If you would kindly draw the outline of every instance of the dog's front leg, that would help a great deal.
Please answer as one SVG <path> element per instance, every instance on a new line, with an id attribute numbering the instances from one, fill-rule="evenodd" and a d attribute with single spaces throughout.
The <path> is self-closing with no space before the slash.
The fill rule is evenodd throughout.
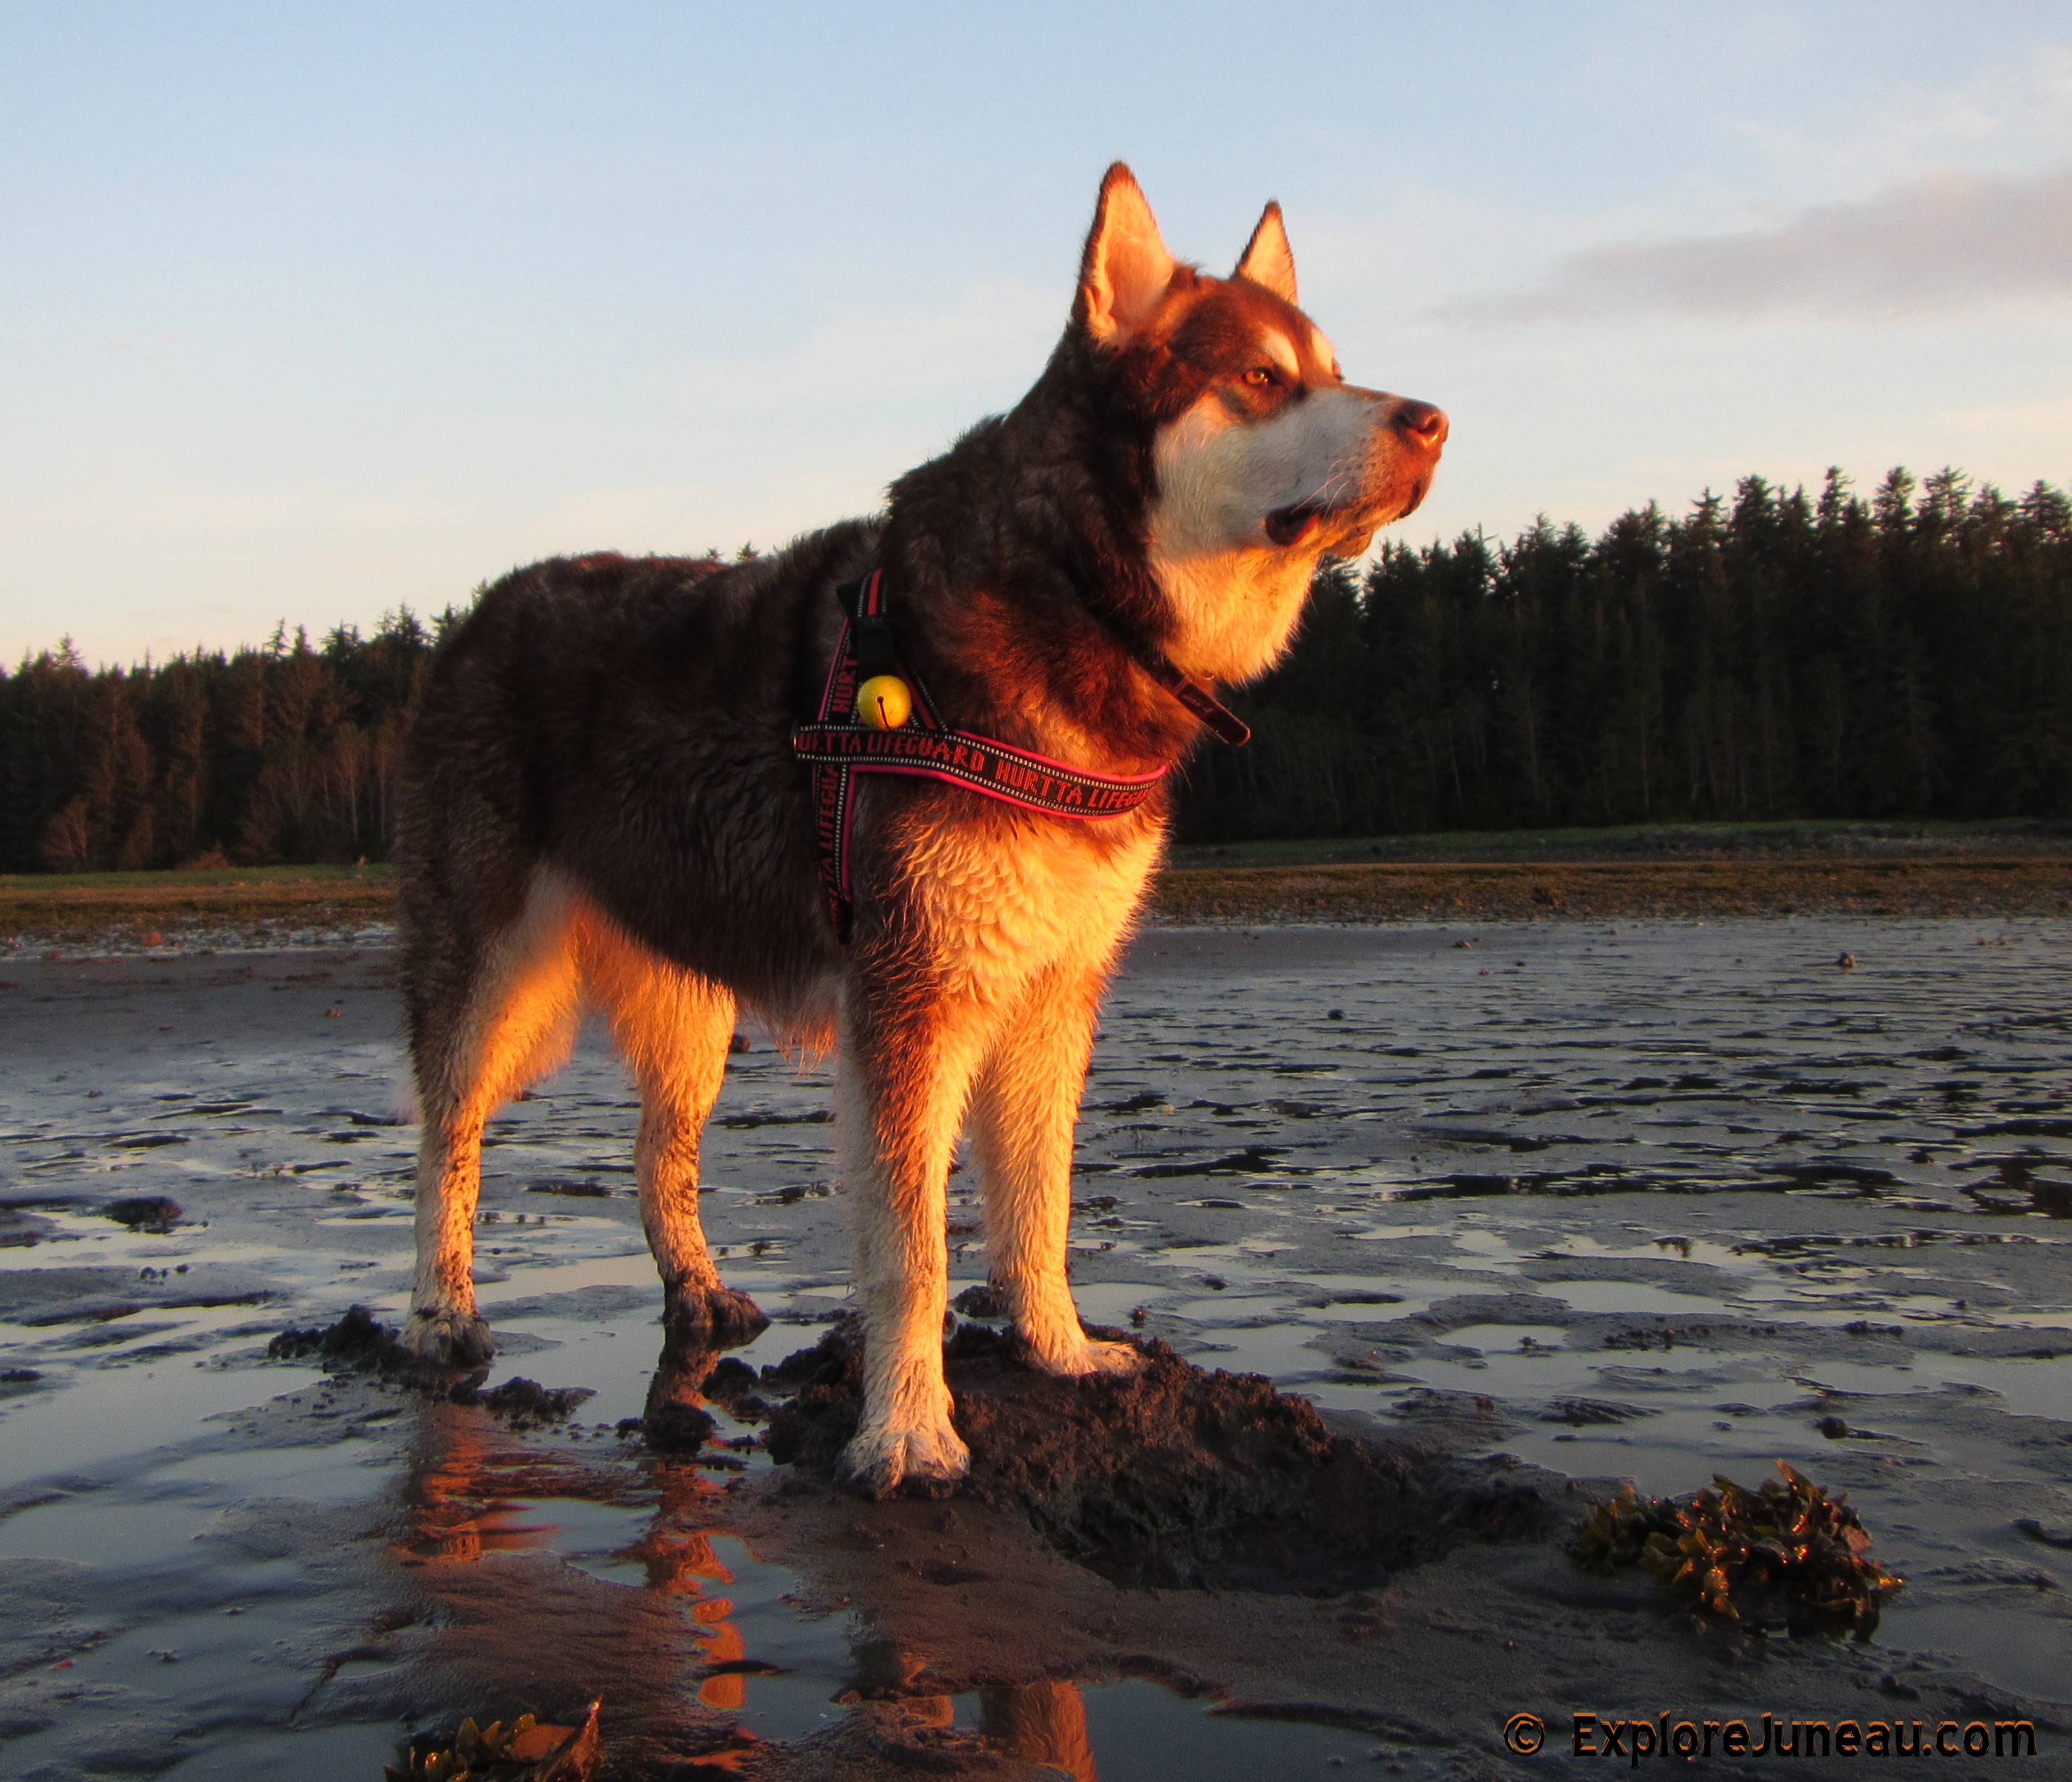
<path id="1" fill-rule="evenodd" d="M 1055 967 L 1038 976 L 1001 1027 L 994 1050 L 975 1084 L 971 1128 L 983 1178 L 991 1281 L 1004 1298 L 1030 1361 L 1047 1371 L 1067 1375 L 1132 1372 L 1141 1364 L 1142 1356 L 1130 1344 L 1088 1340 L 1082 1327 L 1066 1277 L 1072 1139 L 1105 973 L 1075 963 Z"/>
<path id="2" fill-rule="evenodd" d="M 942 1356 L 947 1298 L 946 1179 L 972 1076 L 985 1040 L 984 1016 L 970 1002 L 903 987 L 897 992 L 853 981 L 845 1000 L 838 1088 L 838 1138 L 845 1191 L 853 1197 L 857 1232 L 857 1283 L 865 1326 L 865 1397 L 859 1430 L 843 1454 L 840 1471 L 853 1488 L 882 1496 L 907 1478 L 955 1480 L 967 1469 L 968 1453 L 954 1427 Z"/>

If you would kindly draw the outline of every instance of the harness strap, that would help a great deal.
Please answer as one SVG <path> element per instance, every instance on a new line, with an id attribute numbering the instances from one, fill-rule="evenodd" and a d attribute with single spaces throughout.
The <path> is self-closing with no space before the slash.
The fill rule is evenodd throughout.
<path id="1" fill-rule="evenodd" d="M 1091 821 L 1125 814 L 1145 801 L 1166 777 L 1166 768 L 1135 776 L 1109 775 L 1059 762 L 992 739 L 944 726 L 925 684 L 900 665 L 881 570 L 836 590 L 846 619 L 837 642 L 815 722 L 794 726 L 791 746 L 811 776 L 820 878 L 838 939 L 845 945 L 851 939 L 853 902 L 849 855 L 853 777 L 861 772 L 934 778 L 1043 815 Z M 856 722 L 856 693 L 863 681 L 882 673 L 899 673 L 914 689 L 915 720 L 897 730 L 879 730 Z M 1194 682 L 1186 683 L 1246 735 L 1244 725 Z"/>
<path id="2" fill-rule="evenodd" d="M 885 609 L 882 571 L 874 571 L 868 576 L 837 586 L 837 599 L 849 618 L 848 633 L 856 655 L 860 681 L 898 672 L 897 652 L 890 616 Z"/>
<path id="3" fill-rule="evenodd" d="M 791 739 L 795 755 L 810 764 L 867 772 L 915 775 L 940 779 L 1027 809 L 1059 817 L 1092 820 L 1125 813 L 1141 805 L 1166 773 L 1165 768 L 1137 776 L 1109 776 L 1090 772 L 963 730 L 878 730 L 841 724 L 820 723 L 796 726 Z"/>

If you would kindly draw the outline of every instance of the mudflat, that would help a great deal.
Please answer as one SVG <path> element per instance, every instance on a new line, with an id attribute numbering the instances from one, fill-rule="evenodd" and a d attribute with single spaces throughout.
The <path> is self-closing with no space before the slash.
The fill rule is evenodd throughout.
<path id="1" fill-rule="evenodd" d="M 376 1777 L 405 1732 L 530 1711 L 569 1723 L 602 1696 L 608 1775 L 903 1776 L 1248 1776 L 1346 1764 L 1417 1776 L 1595 1773 L 1569 1744 L 1575 1712 L 1618 1720 L 2034 1723 L 2043 1774 L 2066 1766 L 2072 1574 L 2072 926 L 2047 916 L 1589 919 L 1562 886 L 1535 920 L 1148 929 L 1110 997 L 1081 1126 L 1071 1245 L 1083 1314 L 1163 1345 L 1162 1403 L 1194 1389 L 1355 1455 L 1356 1526 L 1294 1516 L 1248 1546 L 1145 1537 L 1133 1460 L 1083 1418 L 1039 1478 L 1029 1406 L 980 1294 L 966 1299 L 958 1378 L 1000 1438 L 985 1492 L 872 1504 L 836 1495 L 781 1436 L 814 1364 L 781 1364 L 842 1327 L 849 1239 L 832 1175 L 827 1082 L 746 1035 L 706 1138 L 705 1216 L 724 1271 L 776 1321 L 721 1364 L 661 1353 L 660 1294 L 631 1196 L 634 1101 L 598 1044 L 491 1128 L 479 1241 L 480 1295 L 503 1346 L 491 1375 L 440 1393 L 268 1346 L 362 1304 L 393 1323 L 405 1308 L 412 1168 L 389 953 L 376 945 L 195 950 L 195 941 L 0 965 L 0 1774 Z M 1701 1631 L 1641 1574 L 1589 1575 L 1566 1556 L 1565 1527 L 1622 1477 L 1657 1494 L 1762 1477 L 1778 1458 L 1849 1497 L 1905 1586 L 1868 1646 Z M 985 1236 L 964 1175 L 952 1177 L 953 1291 L 983 1286 Z M 1536 1757 L 1506 1749 L 1505 1722 L 1531 1711 L 1549 1729 Z M 1924 1776 L 2004 1769 L 1963 1751 L 1908 1762 Z M 1776 1755 L 1715 1760 L 1728 1775 L 1796 1773 Z M 1309 1412 L 1214 1373 L 1263 1375 Z"/>
<path id="2" fill-rule="evenodd" d="M 1418 846 L 1415 837 L 1371 845 L 1271 844 L 1187 849 L 1156 879 L 1147 919 L 1158 924 L 1528 920 L 1558 915 L 1597 919 L 1802 916 L 1949 916 L 1970 920 L 2072 916 L 2072 854 L 2055 828 L 2041 835 L 1992 833 L 1966 840 L 1821 833 L 1799 841 L 1762 833 L 1645 831 L 1622 839 L 1532 837 L 1531 847 L 1498 846 L 1504 838 L 1441 837 L 1442 842 L 1485 844 L 1455 858 Z M 393 918 L 394 883 L 386 866 L 92 875 L 72 879 L 0 877 L 0 956 L 78 949 L 97 952 L 388 941 Z"/>

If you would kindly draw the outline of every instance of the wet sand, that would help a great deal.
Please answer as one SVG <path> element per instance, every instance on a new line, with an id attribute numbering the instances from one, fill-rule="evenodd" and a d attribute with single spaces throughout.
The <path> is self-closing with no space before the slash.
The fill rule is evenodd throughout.
<path id="1" fill-rule="evenodd" d="M 1071 1242 L 1083 1314 L 1157 1336 L 1200 1365 L 1266 1373 L 1334 1422 L 1580 1504 L 1620 1476 L 1679 1493 L 1722 1471 L 1753 1484 L 1778 1456 L 1851 1496 L 1906 1587 L 1868 1648 L 1698 1634 L 1643 1581 L 1586 1577 L 1550 1541 L 1471 1543 L 1349 1594 L 1124 1587 L 1048 1547 L 1018 1515 L 967 1501 L 860 1504 L 775 1466 L 722 1406 L 707 1465 L 653 1456 L 616 1427 L 648 1408 L 660 1298 L 630 1194 L 633 1098 L 597 1044 L 491 1129 L 479 1256 L 482 1297 L 503 1345 L 491 1377 L 594 1389 L 569 1423 L 536 1426 L 265 1355 L 269 1338 L 364 1303 L 393 1320 L 405 1309 L 412 1130 L 399 1125 L 392 959 L 376 948 L 6 962 L 0 1010 L 0 1775 L 48 1780 L 139 1774 L 372 1778 L 405 1731 L 525 1710 L 566 1718 L 601 1693 L 615 1773 L 859 1776 L 941 1772 L 1229 1778 L 1346 1764 L 1422 1776 L 1594 1772 L 1566 1746 L 1569 1710 L 1647 1718 L 2034 1719 L 2045 1773 L 2067 1773 L 2072 1639 L 2072 1057 L 2063 922 L 1823 919 L 1597 923 L 1566 917 L 1511 924 L 1150 930 L 1110 999 L 1082 1122 Z M 759 1367 L 812 1343 L 848 1303 L 847 1233 L 832 1178 L 825 1077 L 794 1070 L 756 1037 L 734 1065 L 706 1143 L 707 1220 L 726 1274 L 779 1320 L 742 1356 Z M 964 1175 L 952 1181 L 955 1285 L 984 1280 L 984 1235 Z M 1557 1730 L 1529 1763 L 1503 1751 L 1501 1726 L 1527 1710 Z M 165 1230 L 109 1220 L 112 1202 L 175 1201 Z M 1775 1759 L 1712 1761 L 1726 1775 L 1823 1769 Z M 1923 1776 L 1994 1770 L 1963 1758 L 1909 1761 Z"/>

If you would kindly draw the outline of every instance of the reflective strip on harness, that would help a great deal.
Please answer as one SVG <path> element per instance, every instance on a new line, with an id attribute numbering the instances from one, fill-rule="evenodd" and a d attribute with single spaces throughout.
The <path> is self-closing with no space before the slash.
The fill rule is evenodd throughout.
<path id="1" fill-rule="evenodd" d="M 852 904 L 849 847 L 853 776 L 861 772 L 934 778 L 1042 814 L 1089 821 L 1124 814 L 1144 803 L 1166 779 L 1166 768 L 1135 776 L 1109 776 L 1054 760 L 998 741 L 943 726 L 926 686 L 910 673 L 917 708 L 910 725 L 887 731 L 854 722 L 855 694 L 862 678 L 859 656 L 869 653 L 870 673 L 890 673 L 894 659 L 881 570 L 837 591 L 847 617 L 837 646 L 816 722 L 794 727 L 792 751 L 811 770 L 820 875 L 838 937 L 845 945 L 849 939 Z"/>
<path id="2" fill-rule="evenodd" d="M 1092 819 L 1123 814 L 1142 804 L 1166 776 L 1165 768 L 1141 776 L 1104 776 L 1063 763 L 963 730 L 879 730 L 857 726 L 821 723 L 797 726 L 792 733 L 792 750 L 802 761 L 857 772 L 920 775 L 949 781 L 1029 809 L 1061 817 Z"/>

